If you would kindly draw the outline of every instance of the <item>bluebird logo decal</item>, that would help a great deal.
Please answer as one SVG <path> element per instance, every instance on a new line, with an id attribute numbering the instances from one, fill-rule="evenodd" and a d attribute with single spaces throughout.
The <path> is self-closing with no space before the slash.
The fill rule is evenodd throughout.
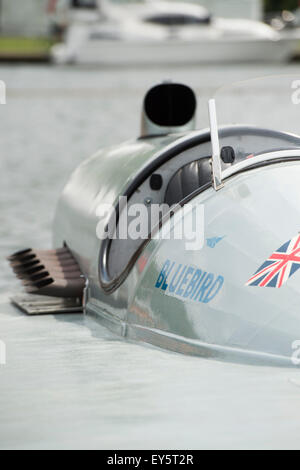
<path id="1" fill-rule="evenodd" d="M 210 248 L 215 248 L 216 245 L 225 238 L 224 236 L 222 237 L 215 237 L 209 238 L 205 241 L 207 241 L 207 246 Z"/>
<path id="2" fill-rule="evenodd" d="M 155 287 L 168 295 L 188 300 L 192 300 L 196 302 L 208 303 L 215 298 L 220 291 L 224 283 L 224 278 L 205 271 L 192 266 L 177 263 L 170 260 L 166 260 L 156 282 Z"/>
<path id="3" fill-rule="evenodd" d="M 287 242 L 269 257 L 257 271 L 249 280 L 246 284 L 246 286 L 281 288 L 288 280 L 300 267 L 300 235 L 298 235 Z"/>

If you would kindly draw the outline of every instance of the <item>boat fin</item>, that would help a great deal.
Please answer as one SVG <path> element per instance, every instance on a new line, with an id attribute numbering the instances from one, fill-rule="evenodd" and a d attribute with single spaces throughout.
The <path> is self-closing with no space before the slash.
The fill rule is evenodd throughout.
<path id="1" fill-rule="evenodd" d="M 7 258 L 10 264 L 17 277 L 22 280 L 24 286 L 27 293 L 33 295 L 39 295 L 69 299 L 82 299 L 85 286 L 85 280 L 78 264 L 69 249 L 66 247 L 55 250 L 45 250 L 47 251 L 28 249 L 18 252 Z"/>
<path id="2" fill-rule="evenodd" d="M 11 298 L 11 302 L 22 311 L 29 315 L 36 315 L 59 314 L 78 314 L 83 313 L 83 309 L 81 299 L 71 299 L 25 294 L 21 294 L 23 295 L 18 295 Z"/>

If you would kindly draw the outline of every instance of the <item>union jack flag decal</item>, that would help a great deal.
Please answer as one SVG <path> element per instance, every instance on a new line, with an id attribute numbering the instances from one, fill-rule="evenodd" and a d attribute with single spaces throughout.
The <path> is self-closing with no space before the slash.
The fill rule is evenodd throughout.
<path id="1" fill-rule="evenodd" d="M 269 257 L 258 270 L 249 280 L 245 285 L 249 286 L 281 288 L 288 280 L 300 267 L 300 234 L 287 242 Z"/>

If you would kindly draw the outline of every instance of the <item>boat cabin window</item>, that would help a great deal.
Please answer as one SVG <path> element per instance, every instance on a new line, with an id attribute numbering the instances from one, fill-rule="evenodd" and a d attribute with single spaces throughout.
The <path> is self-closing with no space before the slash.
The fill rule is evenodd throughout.
<path id="1" fill-rule="evenodd" d="M 97 0 L 71 0 L 71 7 L 75 9 L 97 9 Z"/>
<path id="2" fill-rule="evenodd" d="M 146 22 L 170 27 L 175 26 L 198 25 L 206 25 L 210 23 L 211 19 L 210 15 L 204 16 L 200 16 L 184 14 L 157 13 L 144 18 L 145 23 Z"/>

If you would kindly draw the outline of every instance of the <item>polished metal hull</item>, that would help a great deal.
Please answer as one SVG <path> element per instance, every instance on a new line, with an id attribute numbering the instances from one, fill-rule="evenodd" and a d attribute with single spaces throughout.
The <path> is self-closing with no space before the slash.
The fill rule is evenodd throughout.
<path id="1" fill-rule="evenodd" d="M 292 345 L 299 335 L 298 323 L 299 275 L 295 274 L 283 289 L 255 288 L 246 284 L 269 254 L 299 232 L 300 193 L 296 190 L 300 176 L 300 150 L 293 150 L 260 156 L 258 162 L 274 159 L 273 165 L 237 174 L 238 170 L 229 170 L 223 187 L 218 193 L 211 186 L 192 198 L 194 206 L 205 206 L 205 245 L 200 251 L 186 250 L 186 240 L 161 239 L 161 230 L 144 244 L 137 257 L 129 260 L 112 282 L 107 282 L 102 260 L 118 252 L 115 262 L 128 255 L 116 245 L 111 252 L 103 252 L 104 241 L 97 239 L 97 207 L 102 202 L 114 204 L 128 183 L 137 178 L 139 171 L 165 150 L 188 144 L 193 137 L 170 136 L 141 140 L 100 152 L 77 169 L 66 187 L 59 204 L 54 226 L 56 247 L 66 241 L 89 281 L 86 297 L 85 310 L 119 335 L 173 351 L 206 357 L 254 363 L 271 363 L 291 365 Z M 173 170 L 177 163 L 201 153 L 202 146 L 205 155 L 205 143 L 172 159 Z M 198 284 L 197 295 L 191 295 L 189 288 L 192 282 L 191 276 L 199 270 L 206 280 Z M 163 226 L 164 233 L 173 231 L 174 227 L 172 219 Z M 159 168 L 163 175 L 169 162 Z M 191 274 L 184 282 L 183 270 Z M 248 161 L 239 163 L 241 167 L 252 164 Z M 188 217 L 181 208 L 179 217 Z M 138 194 L 143 192 L 147 186 L 141 186 Z M 292 155 L 292 160 L 279 160 Z M 116 170 L 124 165 L 122 174 Z"/>

